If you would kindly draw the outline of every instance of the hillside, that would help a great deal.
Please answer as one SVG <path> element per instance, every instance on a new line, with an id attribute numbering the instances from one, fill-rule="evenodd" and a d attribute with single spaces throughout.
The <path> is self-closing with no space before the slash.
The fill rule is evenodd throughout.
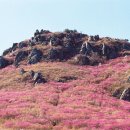
<path id="1" fill-rule="evenodd" d="M 9 49 L 5 50 L 0 58 L 0 130 L 129 130 L 130 128 L 130 68 L 130 43 L 125 39 L 118 39 L 106 37 L 94 36 L 90 36 L 80 33 L 75 30 L 69 30 L 67 29 L 63 32 L 51 32 L 47 30 L 36 31 L 32 38 L 14 44 Z"/>

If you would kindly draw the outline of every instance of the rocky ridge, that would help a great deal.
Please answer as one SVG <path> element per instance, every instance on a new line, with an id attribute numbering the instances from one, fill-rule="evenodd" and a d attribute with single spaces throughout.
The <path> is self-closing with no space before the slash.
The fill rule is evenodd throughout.
<path id="1" fill-rule="evenodd" d="M 27 40 L 22 41 L 18 43 L 13 43 L 12 47 L 11 47 L 3 52 L 3 56 L 1 56 L 0 61 L 0 68 L 3 68 L 11 64 L 13 64 L 17 67 L 21 64 L 35 64 L 39 62 L 46 61 L 59 61 L 63 62 L 66 61 L 70 63 L 82 65 L 97 65 L 103 63 L 108 60 L 123 56 L 126 56 L 130 54 L 130 44 L 127 39 L 117 39 L 106 37 L 99 37 L 99 35 L 91 36 L 86 35 L 88 34 L 83 34 L 76 31 L 77 30 L 72 30 L 66 29 L 62 32 L 54 32 L 54 33 L 47 30 L 40 30 L 42 31 L 37 30 L 34 34 L 34 36 Z"/>

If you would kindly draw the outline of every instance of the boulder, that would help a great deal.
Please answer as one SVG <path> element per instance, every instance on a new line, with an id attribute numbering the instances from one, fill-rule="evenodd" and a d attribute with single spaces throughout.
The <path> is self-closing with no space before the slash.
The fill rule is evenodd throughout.
<path id="1" fill-rule="evenodd" d="M 13 51 L 15 51 L 18 47 L 18 43 L 13 43 L 12 50 Z"/>
<path id="2" fill-rule="evenodd" d="M 76 50 L 74 49 L 76 49 L 74 45 L 70 42 L 69 42 L 65 44 L 63 48 L 63 50 L 61 50 L 62 55 L 62 59 L 66 60 L 67 59 L 71 58 L 72 57 L 76 54 Z"/>
<path id="3" fill-rule="evenodd" d="M 49 30 L 45 30 L 41 29 L 40 34 L 49 33 L 51 32 Z"/>
<path id="4" fill-rule="evenodd" d="M 43 28 L 42 30 L 41 28 L 40 34 L 43 34 L 44 32 Z"/>
<path id="5" fill-rule="evenodd" d="M 113 59 L 118 57 L 118 53 L 114 47 L 115 46 L 111 47 L 107 47 L 108 50 L 106 51 L 108 51 L 107 55 L 106 55 L 108 59 Z"/>
<path id="6" fill-rule="evenodd" d="M 35 48 L 36 49 L 33 49 L 30 53 L 28 57 L 28 64 L 34 64 L 38 63 L 41 59 L 43 55 L 41 51 Z"/>
<path id="7" fill-rule="evenodd" d="M 95 41 L 95 40 L 94 36 L 89 36 L 88 41 Z"/>
<path id="8" fill-rule="evenodd" d="M 4 58 L 5 57 L 0 56 L 0 69 L 5 67 L 9 65 L 9 61 Z"/>
<path id="9" fill-rule="evenodd" d="M 4 56 L 8 54 L 12 51 L 12 48 L 8 48 L 10 49 L 7 49 L 4 51 L 2 55 Z"/>
<path id="10" fill-rule="evenodd" d="M 98 41 L 100 39 L 99 36 L 100 35 L 95 35 L 94 38 L 95 41 Z"/>
<path id="11" fill-rule="evenodd" d="M 15 58 L 14 64 L 17 65 L 17 64 L 28 56 L 28 52 L 24 51 L 19 51 Z"/>
<path id="12" fill-rule="evenodd" d="M 20 42 L 18 45 L 18 46 L 20 49 L 24 47 L 27 47 L 28 46 L 27 43 L 23 42 Z"/>
<path id="13" fill-rule="evenodd" d="M 50 41 L 49 45 L 52 46 L 56 46 L 60 45 L 60 39 L 55 36 L 53 36 L 50 40 Z"/>
<path id="14" fill-rule="evenodd" d="M 35 33 L 34 32 L 34 36 L 36 36 L 40 34 L 39 30 L 37 29 Z"/>
<path id="15" fill-rule="evenodd" d="M 72 43 L 71 42 L 67 42 L 65 45 L 65 49 L 69 52 L 72 52 L 74 49 L 74 47 Z"/>
<path id="16" fill-rule="evenodd" d="M 40 39 L 41 42 L 45 42 L 46 41 L 46 37 L 45 36 L 41 36 Z"/>
<path id="17" fill-rule="evenodd" d="M 122 92 L 121 88 L 117 89 L 112 93 L 112 96 L 117 98 L 120 99 L 120 97 L 122 93 Z"/>
<path id="18" fill-rule="evenodd" d="M 65 29 L 64 32 L 67 33 L 77 33 L 77 30 L 76 29 L 72 30 L 68 29 Z"/>
<path id="19" fill-rule="evenodd" d="M 105 45 L 103 42 L 102 46 L 102 50 L 101 48 L 102 54 L 103 55 L 107 57 L 107 59 L 113 59 L 118 57 L 118 48 L 115 47 L 117 46 L 111 46 Z"/>
<path id="20" fill-rule="evenodd" d="M 128 101 L 130 101 L 130 88 L 126 88 L 126 90 L 125 88 L 120 97 L 120 99 Z"/>
<path id="21" fill-rule="evenodd" d="M 7 48 L 3 53 L 3 57 L 4 56 L 11 52 L 16 50 L 18 47 L 18 43 L 13 43 L 12 48 L 11 46 L 8 50 Z"/>
<path id="22" fill-rule="evenodd" d="M 62 60 L 64 58 L 63 54 L 63 50 L 61 49 L 55 48 L 51 48 L 49 51 L 48 55 L 48 59 L 53 60 L 57 60 L 58 59 Z"/>
<path id="23" fill-rule="evenodd" d="M 37 83 L 45 83 L 46 81 L 43 77 L 41 73 L 39 72 L 35 72 L 33 78 L 34 84 Z"/>
<path id="24" fill-rule="evenodd" d="M 124 49 L 129 51 L 130 49 L 130 44 L 126 43 L 123 45 L 123 49 Z"/>

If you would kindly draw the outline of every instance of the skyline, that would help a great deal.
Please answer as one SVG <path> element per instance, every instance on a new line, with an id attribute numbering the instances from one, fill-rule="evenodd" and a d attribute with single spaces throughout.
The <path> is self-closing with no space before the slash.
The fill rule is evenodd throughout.
<path id="1" fill-rule="evenodd" d="M 128 0 L 121 1 L 119 0 L 76 0 L 78 1 L 72 0 L 70 1 L 62 0 L 18 0 L 20 1 L 15 0 L 7 1 L 9 0 L 0 0 L 0 14 L 1 18 L 0 25 L 1 30 L 0 33 L 1 38 L 1 42 L 0 55 L 6 49 L 12 46 L 13 43 L 23 41 L 21 40 L 27 39 L 33 36 L 34 31 L 37 29 L 41 30 L 42 29 L 49 30 L 53 32 L 62 31 L 67 28 L 70 29 L 75 29 L 80 32 L 90 35 L 95 35 L 99 34 L 102 37 L 106 36 L 115 38 L 128 39 L 130 40 L 130 32 L 129 30 L 130 26 L 129 22 L 130 20 L 129 16 L 130 12 L 129 5 L 130 5 L 130 1 Z"/>

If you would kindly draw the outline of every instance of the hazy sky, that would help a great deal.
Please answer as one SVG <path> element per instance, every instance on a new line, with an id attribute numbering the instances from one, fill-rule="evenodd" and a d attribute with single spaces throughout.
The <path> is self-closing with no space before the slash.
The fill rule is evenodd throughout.
<path id="1" fill-rule="evenodd" d="M 51 31 L 62 31 L 66 28 L 72 29 L 76 29 L 80 32 L 86 33 L 91 35 L 95 35 L 98 34 L 101 36 L 109 36 L 113 37 L 118 38 L 130 39 L 130 0 L 0 0 L 0 54 L 1 54 L 3 50 L 8 48 L 15 42 L 19 42 L 23 40 L 31 37 L 36 29 L 47 29 Z"/>

